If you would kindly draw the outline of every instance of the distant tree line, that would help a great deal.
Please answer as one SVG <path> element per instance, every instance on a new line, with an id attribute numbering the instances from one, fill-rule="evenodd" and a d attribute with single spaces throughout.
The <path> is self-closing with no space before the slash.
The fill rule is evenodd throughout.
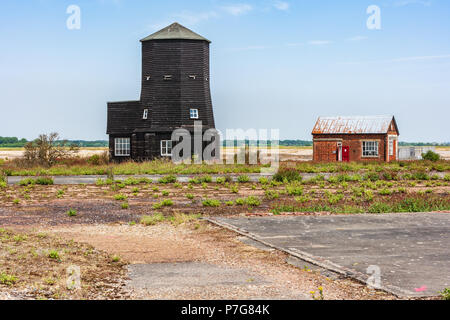
<path id="1" fill-rule="evenodd" d="M 108 147 L 108 141 L 104 140 L 87 141 L 83 140 L 73 140 L 65 141 L 59 140 L 54 142 L 56 146 L 68 144 L 73 145 L 80 147 Z M 29 141 L 26 139 L 20 139 L 20 140 L 16 137 L 0 137 L 0 148 L 20 148 L 24 147 Z"/>
<path id="2" fill-rule="evenodd" d="M 420 147 L 425 146 L 450 146 L 450 142 L 439 143 L 435 142 L 430 143 L 422 142 L 399 142 L 399 146 L 416 146 Z"/>
<path id="3" fill-rule="evenodd" d="M 68 143 L 82 148 L 85 147 L 91 147 L 95 148 L 108 147 L 108 140 L 97 140 L 93 141 L 81 140 L 69 140 L 67 141 L 56 141 L 55 144 L 60 145 L 64 143 Z M 0 137 L 0 148 L 21 148 L 25 146 L 29 141 L 24 138 L 20 139 L 16 137 Z M 306 140 L 280 140 L 279 143 L 280 146 L 300 146 L 298 147 L 312 146 L 314 142 Z M 439 143 L 435 142 L 430 143 L 422 142 L 399 142 L 399 146 L 450 146 L 450 142 Z M 241 140 L 239 141 L 237 140 L 233 142 L 235 146 L 251 145 L 252 146 L 260 145 L 263 144 L 259 141 Z M 227 146 L 228 140 L 223 140 L 223 146 Z M 272 144 L 268 140 L 267 145 L 269 146 Z"/>

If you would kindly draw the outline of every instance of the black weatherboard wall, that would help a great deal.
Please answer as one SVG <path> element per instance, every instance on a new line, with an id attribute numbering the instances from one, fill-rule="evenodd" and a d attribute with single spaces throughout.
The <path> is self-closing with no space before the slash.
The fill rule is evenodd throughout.
<path id="1" fill-rule="evenodd" d="M 210 88 L 210 73 L 209 50 L 210 41 L 177 23 L 175 23 L 141 40 L 142 44 L 142 81 L 141 96 L 139 101 L 112 102 L 108 104 L 108 115 L 107 132 L 109 136 L 111 160 L 126 160 L 131 158 L 136 160 L 153 159 L 161 156 L 161 140 L 169 140 L 174 129 L 183 128 L 193 132 L 194 121 L 202 121 L 203 131 L 215 127 Z M 130 156 L 116 156 L 115 143 L 116 138 L 130 138 Z M 190 119 L 190 109 L 198 109 L 198 119 Z M 148 109 L 148 118 L 143 120 L 144 110 Z"/>

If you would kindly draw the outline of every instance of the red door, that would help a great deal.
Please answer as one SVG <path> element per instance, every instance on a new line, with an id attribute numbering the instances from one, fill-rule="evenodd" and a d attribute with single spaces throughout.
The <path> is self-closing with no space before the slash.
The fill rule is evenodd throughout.
<path id="1" fill-rule="evenodd" d="M 345 162 L 349 162 L 350 160 L 350 150 L 348 146 L 343 146 L 342 149 L 342 161 Z"/>

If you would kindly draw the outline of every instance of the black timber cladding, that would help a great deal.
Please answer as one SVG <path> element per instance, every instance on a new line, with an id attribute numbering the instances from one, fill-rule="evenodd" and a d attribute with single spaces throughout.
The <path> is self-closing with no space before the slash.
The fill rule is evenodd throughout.
<path id="1" fill-rule="evenodd" d="M 108 111 L 107 132 L 110 136 L 110 149 L 111 155 L 114 159 L 114 137 L 126 137 L 131 139 L 131 158 L 153 158 L 160 155 L 160 140 L 170 140 L 171 131 L 180 128 L 193 129 L 194 121 L 202 121 L 203 129 L 215 128 L 215 124 L 210 89 L 210 78 L 209 41 L 176 23 L 158 32 L 142 40 L 142 77 L 141 96 L 139 101 L 112 102 L 108 104 Z M 190 119 L 190 109 L 198 109 L 199 119 Z M 143 119 L 144 109 L 148 109 L 148 119 Z M 165 35 L 169 35 L 166 40 Z"/>

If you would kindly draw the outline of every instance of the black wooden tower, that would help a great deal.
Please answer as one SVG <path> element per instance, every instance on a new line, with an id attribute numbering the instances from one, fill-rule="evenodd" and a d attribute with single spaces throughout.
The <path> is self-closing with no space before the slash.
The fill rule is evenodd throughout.
<path id="1" fill-rule="evenodd" d="M 107 133 L 109 137 L 109 146 L 111 159 L 118 160 L 125 160 L 130 159 L 139 160 L 152 159 L 160 157 L 170 157 L 172 146 L 171 136 L 173 131 L 178 128 L 183 128 L 193 132 L 194 121 L 202 121 L 203 131 L 215 127 L 210 90 L 210 76 L 209 49 L 210 41 L 177 23 L 175 23 L 141 40 L 142 46 L 142 80 L 141 97 L 139 101 L 112 102 L 108 103 L 108 110 Z"/>

